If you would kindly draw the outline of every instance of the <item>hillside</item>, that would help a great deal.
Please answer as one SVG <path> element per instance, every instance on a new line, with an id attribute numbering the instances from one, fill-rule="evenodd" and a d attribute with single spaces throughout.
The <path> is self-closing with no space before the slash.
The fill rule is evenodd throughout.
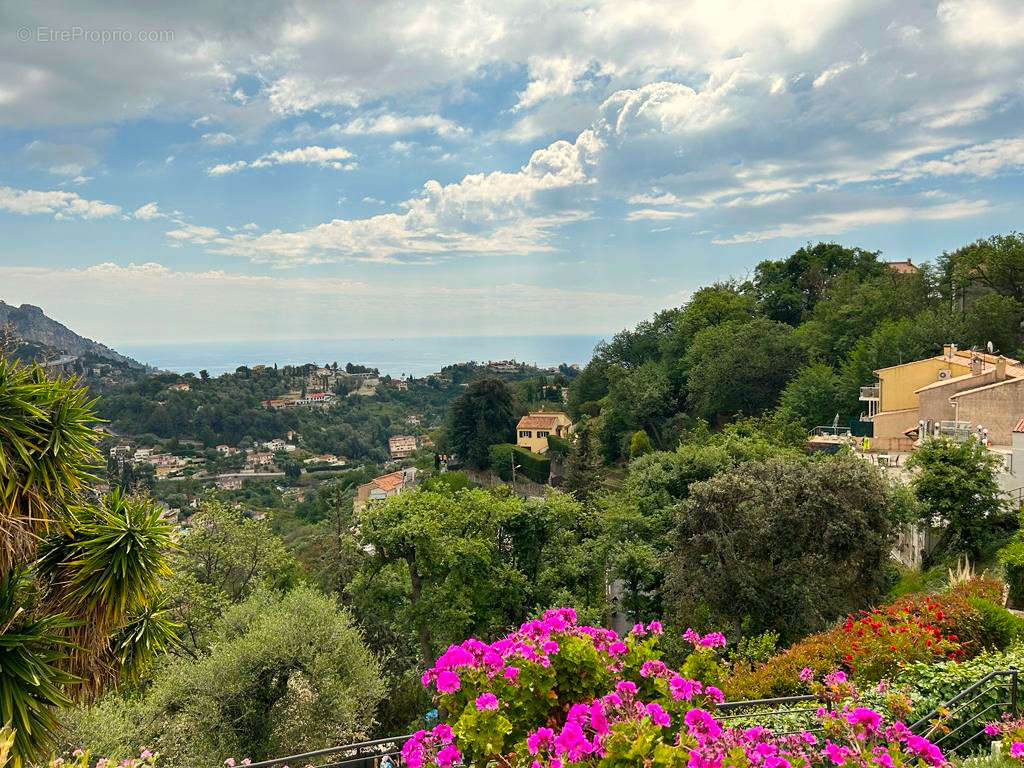
<path id="1" fill-rule="evenodd" d="M 145 368 L 142 364 L 135 360 L 119 353 L 103 344 L 81 336 L 60 323 L 48 317 L 40 307 L 24 303 L 19 307 L 11 306 L 0 300 L 0 328 L 8 328 L 15 338 L 32 343 L 64 354 L 77 356 L 87 354 L 129 365 L 134 368 Z"/>

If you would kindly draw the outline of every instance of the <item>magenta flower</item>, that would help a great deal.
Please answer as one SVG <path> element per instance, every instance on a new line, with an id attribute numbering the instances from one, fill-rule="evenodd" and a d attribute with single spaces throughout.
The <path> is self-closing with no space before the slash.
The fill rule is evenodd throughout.
<path id="1" fill-rule="evenodd" d="M 1011 757 L 1019 758 L 1024 756 L 1024 742 L 1016 741 L 1011 744 L 1010 753 Z"/>
<path id="2" fill-rule="evenodd" d="M 444 670 L 438 674 L 436 682 L 437 690 L 442 693 L 448 693 L 459 689 L 461 684 L 459 676 L 455 672 Z"/>
<path id="3" fill-rule="evenodd" d="M 499 703 L 497 697 L 492 692 L 485 692 L 476 698 L 475 703 L 477 711 L 493 710 L 497 710 Z"/>
<path id="4" fill-rule="evenodd" d="M 528 749 L 531 755 L 536 755 L 542 748 L 549 749 L 554 746 L 554 733 L 551 728 L 541 727 L 528 735 L 526 741 Z"/>
<path id="5" fill-rule="evenodd" d="M 663 629 L 662 625 L 660 621 L 655 620 L 648 624 L 648 629 L 652 634 L 659 635 L 663 634 Z"/>
<path id="6" fill-rule="evenodd" d="M 514 681 L 517 677 L 520 671 L 518 667 L 512 666 L 508 666 L 504 671 L 503 675 L 506 679 L 510 681 Z"/>
<path id="7" fill-rule="evenodd" d="M 443 743 L 448 743 L 452 741 L 453 737 L 453 729 L 447 724 L 443 723 L 439 723 L 432 729 L 431 734 L 434 738 Z"/>
<path id="8" fill-rule="evenodd" d="M 652 702 L 647 704 L 646 709 L 647 714 L 655 725 L 666 727 L 670 726 L 671 719 L 668 713 L 657 703 Z"/>
<path id="9" fill-rule="evenodd" d="M 804 667 L 799 674 L 799 679 L 803 682 L 808 683 L 812 681 L 814 677 L 813 671 L 808 667 Z"/>
<path id="10" fill-rule="evenodd" d="M 440 768 L 448 768 L 461 759 L 461 754 L 457 747 L 453 744 L 448 744 L 441 748 L 438 752 L 435 759 L 437 764 Z"/>
<path id="11" fill-rule="evenodd" d="M 725 647 L 727 643 L 725 636 L 720 632 L 711 632 L 700 639 L 699 644 L 704 647 L 713 648 Z"/>
<path id="12" fill-rule="evenodd" d="M 616 683 L 616 690 L 620 693 L 627 695 L 635 695 L 637 691 L 637 685 L 631 681 L 620 681 Z"/>

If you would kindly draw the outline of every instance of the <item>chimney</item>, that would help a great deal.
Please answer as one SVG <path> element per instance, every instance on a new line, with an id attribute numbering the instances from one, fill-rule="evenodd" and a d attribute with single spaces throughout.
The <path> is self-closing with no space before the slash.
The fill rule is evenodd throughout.
<path id="1" fill-rule="evenodd" d="M 1001 381 L 1007 378 L 1006 369 L 1006 359 L 1004 356 L 1000 356 L 996 361 L 995 376 L 996 381 Z"/>
<path id="2" fill-rule="evenodd" d="M 984 369 L 984 360 L 979 356 L 975 355 L 971 357 L 970 368 L 970 372 L 972 376 L 980 375 Z"/>

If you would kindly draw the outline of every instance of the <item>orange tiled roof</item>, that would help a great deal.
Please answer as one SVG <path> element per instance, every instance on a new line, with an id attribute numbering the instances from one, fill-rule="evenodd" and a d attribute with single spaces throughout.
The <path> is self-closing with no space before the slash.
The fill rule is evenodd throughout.
<path id="1" fill-rule="evenodd" d="M 383 491 L 390 491 L 402 485 L 404 481 L 404 475 L 402 471 L 397 471 L 392 473 L 374 478 L 371 482 Z"/>
<path id="2" fill-rule="evenodd" d="M 535 414 L 528 414 L 520 419 L 517 426 L 520 429 L 553 429 L 556 425 L 558 421 L 556 414 L 545 415 Z"/>
<path id="3" fill-rule="evenodd" d="M 1024 433 L 1024 417 L 1018 421 L 1012 432 Z"/>

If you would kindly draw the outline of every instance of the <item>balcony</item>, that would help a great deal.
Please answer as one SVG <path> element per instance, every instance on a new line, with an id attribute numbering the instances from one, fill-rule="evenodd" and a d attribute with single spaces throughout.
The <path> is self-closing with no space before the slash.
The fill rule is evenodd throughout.
<path id="1" fill-rule="evenodd" d="M 874 386 L 860 387 L 859 392 L 859 401 L 872 401 L 877 402 L 880 398 L 878 385 Z"/>

